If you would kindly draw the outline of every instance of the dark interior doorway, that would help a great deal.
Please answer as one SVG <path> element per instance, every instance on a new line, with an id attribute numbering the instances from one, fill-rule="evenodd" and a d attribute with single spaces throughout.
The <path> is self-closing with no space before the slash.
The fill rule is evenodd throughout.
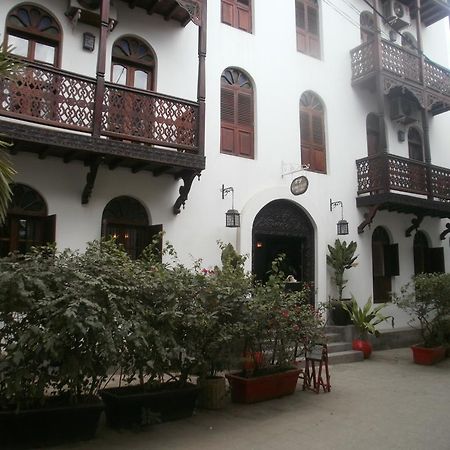
<path id="1" fill-rule="evenodd" d="M 252 271 L 256 278 L 262 281 L 267 281 L 273 260 L 282 253 L 286 256 L 281 268 L 286 276 L 293 275 L 299 282 L 314 282 L 314 230 L 312 222 L 302 208 L 294 202 L 287 200 L 275 200 L 263 207 L 256 216 L 253 225 Z"/>

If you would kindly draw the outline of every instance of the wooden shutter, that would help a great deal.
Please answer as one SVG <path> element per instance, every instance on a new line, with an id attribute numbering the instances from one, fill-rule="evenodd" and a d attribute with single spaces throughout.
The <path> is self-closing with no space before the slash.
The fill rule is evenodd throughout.
<path id="1" fill-rule="evenodd" d="M 312 111 L 305 109 L 300 112 L 300 126 L 301 136 L 302 164 L 310 164 L 310 170 L 321 172 L 326 172 L 325 143 L 323 115 L 317 111 Z"/>
<path id="2" fill-rule="evenodd" d="M 306 8 L 305 3 L 296 1 L 296 10 L 297 44 L 297 50 L 303 53 L 307 53 L 307 47 L 308 49 L 307 43 L 306 20 L 306 16 L 305 12 Z"/>
<path id="3" fill-rule="evenodd" d="M 235 110 L 234 91 L 225 87 L 222 87 L 221 92 L 221 152 L 231 154 L 235 152 Z"/>
<path id="4" fill-rule="evenodd" d="M 234 8 L 233 1 L 222 0 L 221 3 L 221 19 L 222 23 L 229 24 L 227 25 L 233 26 L 233 22 L 234 22 L 233 18 L 233 14 Z"/>
<path id="5" fill-rule="evenodd" d="M 56 222 L 56 215 L 51 215 L 42 219 L 43 227 L 43 235 L 42 244 L 44 245 L 55 242 Z"/>
<path id="6" fill-rule="evenodd" d="M 300 111 L 300 121 L 301 143 L 301 160 L 302 164 L 309 164 L 311 168 L 312 162 L 310 152 L 310 143 L 312 139 L 311 136 L 311 124 L 310 126 L 311 120 L 310 113 L 307 111 Z"/>
<path id="7" fill-rule="evenodd" d="M 236 27 L 247 32 L 251 32 L 252 27 L 251 26 L 251 21 L 250 6 L 246 1 L 247 5 L 245 7 L 245 2 L 239 2 L 238 0 L 236 7 L 236 12 L 237 20 Z"/>
<path id="8" fill-rule="evenodd" d="M 395 276 L 399 276 L 399 261 L 398 244 L 388 244 L 383 246 L 384 254 L 384 275 L 388 277 Z"/>
<path id="9" fill-rule="evenodd" d="M 253 101 L 251 92 L 237 92 L 237 138 L 236 147 L 238 155 L 249 157 L 253 157 Z"/>
<path id="10" fill-rule="evenodd" d="M 297 50 L 301 52 L 320 59 L 320 35 L 319 12 L 317 6 L 312 3 L 300 1 L 296 1 L 296 16 L 297 38 Z"/>
<path id="11" fill-rule="evenodd" d="M 428 248 L 427 269 L 427 273 L 445 273 L 444 251 L 442 247 L 435 248 Z"/>

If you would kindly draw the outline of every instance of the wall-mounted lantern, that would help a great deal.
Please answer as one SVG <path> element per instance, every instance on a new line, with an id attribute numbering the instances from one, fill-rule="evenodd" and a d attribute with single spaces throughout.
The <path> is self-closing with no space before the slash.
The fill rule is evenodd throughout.
<path id="1" fill-rule="evenodd" d="M 343 205 L 342 201 L 337 201 L 333 202 L 331 198 L 330 200 L 330 209 L 331 213 L 336 206 L 341 206 L 341 218 L 342 219 L 337 222 L 337 234 L 340 235 L 348 235 L 349 233 L 348 223 L 343 217 Z"/>
<path id="2" fill-rule="evenodd" d="M 240 216 L 239 212 L 235 209 L 234 208 L 234 188 L 232 187 L 227 187 L 226 189 L 224 185 L 222 185 L 221 191 L 222 195 L 222 199 L 224 199 L 227 194 L 231 192 L 232 196 L 232 208 L 227 211 L 226 214 L 226 227 L 235 228 L 240 227 Z"/>

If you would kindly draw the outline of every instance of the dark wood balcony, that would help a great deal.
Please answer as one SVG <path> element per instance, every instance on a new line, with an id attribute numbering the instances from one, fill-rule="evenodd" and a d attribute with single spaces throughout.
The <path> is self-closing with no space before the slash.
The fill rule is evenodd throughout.
<path id="1" fill-rule="evenodd" d="M 358 188 L 357 206 L 375 208 L 375 210 L 386 210 L 412 214 L 421 217 L 428 216 L 446 218 L 450 218 L 450 173 L 449 169 L 386 153 L 376 155 L 360 159 L 356 161 L 357 170 Z"/>
<path id="2" fill-rule="evenodd" d="M 174 212 L 178 213 L 181 205 L 186 200 L 193 178 L 205 168 L 205 159 L 199 143 L 200 124 L 198 103 L 157 93 L 144 91 L 106 83 L 101 108 L 95 102 L 97 83 L 95 79 L 34 63 L 28 63 L 14 80 L 0 80 L 0 118 L 0 134 L 12 140 L 11 154 L 23 151 L 37 153 L 41 159 L 51 156 L 61 157 L 67 163 L 73 160 L 80 160 L 91 168 L 82 201 L 87 204 L 99 164 L 107 165 L 111 170 L 120 167 L 130 168 L 133 173 L 144 170 L 152 172 L 156 176 L 166 173 L 178 178 L 183 178 L 186 187 L 174 206 Z"/>
<path id="3" fill-rule="evenodd" d="M 421 0 L 421 4 L 420 9 L 421 12 L 420 17 L 421 21 L 425 26 L 429 26 L 446 17 L 450 15 L 450 6 L 448 0 Z M 410 8 L 410 14 L 412 19 L 415 19 L 417 15 L 416 0 L 399 0 L 404 4 Z"/>
<path id="4" fill-rule="evenodd" d="M 434 115 L 450 110 L 450 70 L 430 61 L 425 58 L 422 69 L 422 62 L 418 54 L 385 40 L 381 40 L 381 46 L 379 50 L 376 40 L 362 44 L 351 51 L 352 75 L 352 85 L 359 85 L 371 89 L 375 89 L 375 79 L 377 75 L 383 76 L 383 90 L 386 95 L 395 87 L 407 88 L 417 99 L 420 105 L 431 111 Z"/>

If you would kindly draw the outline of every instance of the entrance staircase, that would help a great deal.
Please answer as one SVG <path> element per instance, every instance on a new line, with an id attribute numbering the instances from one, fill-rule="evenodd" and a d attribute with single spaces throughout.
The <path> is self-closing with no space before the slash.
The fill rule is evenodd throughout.
<path id="1" fill-rule="evenodd" d="M 353 325 L 348 326 L 326 326 L 325 331 L 328 347 L 328 354 L 329 364 L 339 364 L 360 361 L 364 359 L 362 351 L 356 351 L 352 350 L 352 345 Z"/>

